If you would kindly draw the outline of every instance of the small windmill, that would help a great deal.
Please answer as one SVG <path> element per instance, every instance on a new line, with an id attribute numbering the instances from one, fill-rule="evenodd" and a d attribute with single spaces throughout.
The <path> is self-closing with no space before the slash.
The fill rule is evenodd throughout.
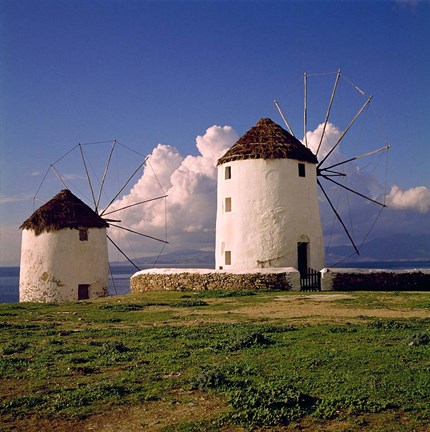
<path id="1" fill-rule="evenodd" d="M 131 203 L 121 209 L 113 205 L 133 179 L 141 174 L 144 166 L 151 168 L 148 158 L 115 141 L 80 144 L 74 147 L 49 167 L 35 195 L 35 200 L 39 200 L 43 185 L 47 190 L 53 185 L 46 185 L 48 174 L 53 173 L 63 186 L 63 190 L 35 211 L 21 226 L 23 231 L 22 242 L 20 280 L 20 301 L 60 301 L 102 297 L 108 295 L 108 279 L 110 266 L 108 255 L 108 240 L 137 270 L 141 270 L 138 266 L 112 238 L 108 231 L 115 229 L 129 232 L 162 245 L 159 256 L 167 242 L 167 230 L 164 239 L 127 227 L 127 220 L 112 219 L 112 215 L 120 214 L 123 209 L 132 207 L 143 208 L 145 204 L 165 201 L 167 197 L 153 172 L 160 194 L 138 202 Z M 126 163 L 116 164 L 129 173 L 122 175 L 123 181 L 113 194 L 114 187 L 108 184 L 113 177 L 109 175 L 118 146 L 133 153 Z M 61 172 L 60 163 L 77 154 L 84 175 Z M 100 170 L 100 145 L 113 143 L 107 154 L 105 168 Z M 76 169 L 76 160 L 70 161 L 62 166 L 62 169 Z M 82 192 L 85 182 L 90 194 Z M 85 199 L 92 201 L 93 208 L 85 203 Z M 129 170 L 132 165 L 137 166 L 134 170 Z M 109 187 L 111 197 L 105 191 Z M 93 158 L 88 156 L 93 150 Z M 136 155 L 140 156 L 136 162 Z"/>
<path id="2" fill-rule="evenodd" d="M 108 296 L 108 255 L 106 231 L 108 223 L 66 188 L 33 213 L 21 226 L 23 230 L 20 271 L 20 301 L 40 301 L 44 302 L 80 300 Z"/>

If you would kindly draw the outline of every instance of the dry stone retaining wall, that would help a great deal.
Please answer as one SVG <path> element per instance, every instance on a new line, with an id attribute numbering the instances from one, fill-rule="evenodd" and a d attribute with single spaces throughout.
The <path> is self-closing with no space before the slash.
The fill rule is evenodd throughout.
<path id="1" fill-rule="evenodd" d="M 387 270 L 383 269 L 379 270 L 363 269 L 330 269 L 322 269 L 322 291 L 355 291 L 359 290 L 368 291 L 430 291 L 430 270 L 423 269 L 421 270 Z"/>
<path id="2" fill-rule="evenodd" d="M 299 272 L 292 268 L 283 268 L 281 269 L 260 269 L 253 272 L 241 273 L 213 270 L 189 269 L 155 269 L 138 272 L 130 279 L 131 293 L 141 293 L 149 291 L 180 291 L 227 290 L 231 291 L 248 290 L 283 290 L 300 291 L 300 277 Z M 430 291 L 430 269 L 396 271 L 392 270 L 360 269 L 335 269 L 329 268 L 322 270 L 321 291 L 355 291 L 359 290 L 378 291 Z"/>
<path id="3" fill-rule="evenodd" d="M 247 290 L 300 290 L 300 284 L 299 273 L 293 269 L 289 272 L 239 273 L 233 273 L 211 270 L 206 272 L 180 271 L 166 271 L 161 273 L 156 271 L 146 270 L 135 274 L 131 279 L 131 293 L 140 293 L 150 291 L 177 291 L 190 290 L 194 291 L 211 290 L 228 290 L 232 291 Z"/>

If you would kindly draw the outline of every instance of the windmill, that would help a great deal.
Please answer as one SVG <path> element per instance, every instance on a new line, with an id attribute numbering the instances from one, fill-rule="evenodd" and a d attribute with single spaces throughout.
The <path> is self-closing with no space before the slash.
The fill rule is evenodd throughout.
<path id="1" fill-rule="evenodd" d="M 165 216 L 166 195 L 150 163 L 149 158 L 117 141 L 118 140 L 78 144 L 49 166 L 34 196 L 34 203 L 41 201 L 45 203 L 22 224 L 23 234 L 23 244 L 21 258 L 20 297 L 23 301 L 58 301 L 91 298 L 107 295 L 107 277 L 109 268 L 114 291 L 116 287 L 108 257 L 107 241 L 111 244 L 111 251 L 116 251 L 139 271 L 139 267 L 114 237 L 112 231 L 132 233 L 137 237 L 153 244 L 158 244 L 158 257 L 167 243 L 167 231 L 165 227 L 158 233 L 150 233 L 131 228 L 121 216 L 123 210 L 133 208 L 142 213 L 142 219 L 149 206 L 160 205 Z M 145 170 L 150 170 L 157 193 L 145 200 L 129 203 L 124 208 L 117 204 L 131 182 Z M 58 184 L 62 185 L 63 190 L 47 202 L 46 197 L 52 195 L 52 191 L 58 191 Z M 140 240 L 139 251 L 143 247 Z"/>
<path id="2" fill-rule="evenodd" d="M 315 165 L 318 161 L 313 153 L 288 132 L 268 118 L 263 118 L 240 138 L 218 161 L 218 191 L 216 237 L 216 267 L 221 270 L 246 272 L 259 268 L 297 268 L 304 274 L 309 267 L 319 270 L 324 267 L 324 249 L 317 194 Z"/>
<path id="3" fill-rule="evenodd" d="M 341 74 L 339 70 L 336 76 L 335 84 L 330 96 L 329 103 L 316 145 L 313 149 L 308 141 L 307 77 L 305 73 L 304 126 L 304 143 L 300 142 L 295 136 L 276 100 L 275 104 L 287 126 L 288 132 L 268 118 L 259 120 L 257 124 L 244 134 L 218 161 L 218 189 L 216 243 L 216 267 L 223 270 L 246 271 L 258 268 L 294 267 L 305 277 L 309 267 L 320 271 L 325 265 L 324 247 L 317 190 L 320 188 L 356 253 L 360 251 L 353 235 L 329 195 L 328 188 L 323 186 L 323 180 L 380 208 L 385 208 L 385 203 L 363 193 L 339 179 L 348 178 L 345 166 L 368 156 L 376 155 L 388 150 L 387 146 L 342 159 L 344 154 L 338 151 L 340 145 L 372 98 L 368 97 L 342 131 L 336 129 L 337 140 L 327 149 L 326 136 L 328 131 L 334 129 L 329 120 Z M 356 87 L 361 94 L 366 94 Z"/>

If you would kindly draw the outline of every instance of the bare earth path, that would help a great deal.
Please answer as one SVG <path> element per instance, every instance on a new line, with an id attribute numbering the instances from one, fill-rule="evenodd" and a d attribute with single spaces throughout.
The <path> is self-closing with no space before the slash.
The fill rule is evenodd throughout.
<path id="1" fill-rule="evenodd" d="M 217 320 L 235 322 L 239 317 L 255 320 L 286 320 L 292 324 L 309 323 L 329 323 L 358 322 L 366 318 L 402 319 L 413 318 L 430 318 L 430 308 L 412 307 L 399 300 L 397 296 L 391 293 L 383 294 L 379 293 L 377 299 L 373 299 L 371 293 L 367 299 L 365 293 L 334 293 L 284 294 L 268 297 L 267 302 L 257 304 L 245 305 L 236 299 L 230 301 L 231 307 L 226 306 L 226 300 L 221 301 L 230 316 L 219 317 L 220 312 L 212 310 L 204 311 L 199 311 L 200 318 L 206 316 L 206 320 Z M 409 294 L 411 299 L 429 298 L 427 293 L 414 292 Z M 189 316 L 191 312 L 183 310 L 179 315 L 184 317 Z M 212 304 L 221 303 L 220 300 L 206 300 Z"/>

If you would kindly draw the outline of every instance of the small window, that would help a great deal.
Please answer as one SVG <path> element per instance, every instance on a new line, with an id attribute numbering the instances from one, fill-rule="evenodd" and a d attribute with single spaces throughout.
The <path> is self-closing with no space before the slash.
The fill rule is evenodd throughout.
<path id="1" fill-rule="evenodd" d="M 306 175 L 305 168 L 305 164 L 303 163 L 299 163 L 298 166 L 298 171 L 299 177 L 305 177 Z"/>
<path id="2" fill-rule="evenodd" d="M 232 198 L 228 197 L 226 198 L 225 199 L 225 211 L 227 212 L 231 212 L 231 199 Z"/>
<path id="3" fill-rule="evenodd" d="M 231 179 L 231 168 L 232 167 L 229 166 L 225 167 L 225 179 L 228 180 L 226 179 Z"/>
<path id="4" fill-rule="evenodd" d="M 79 228 L 79 240 L 82 241 L 88 241 L 88 229 L 86 228 Z"/>
<path id="5" fill-rule="evenodd" d="M 225 265 L 231 265 L 231 251 L 225 251 Z"/>

